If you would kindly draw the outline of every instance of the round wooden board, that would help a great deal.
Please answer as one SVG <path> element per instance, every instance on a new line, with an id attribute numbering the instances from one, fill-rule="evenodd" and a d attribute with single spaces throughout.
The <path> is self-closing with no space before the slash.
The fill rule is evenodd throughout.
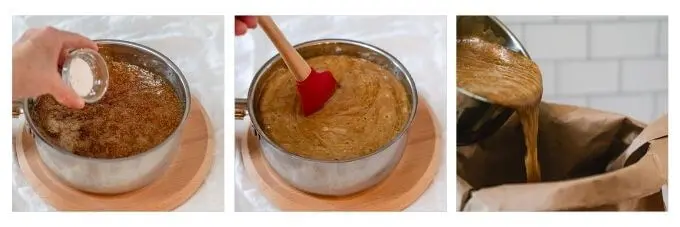
<path id="1" fill-rule="evenodd" d="M 268 164 L 261 152 L 258 141 L 251 129 L 244 138 L 246 140 L 241 150 L 246 171 L 251 179 L 258 183 L 259 188 L 268 199 L 280 209 L 286 211 L 400 211 L 406 208 L 418 199 L 430 185 L 439 168 L 440 162 L 440 147 L 439 140 L 440 135 L 433 117 L 431 109 L 424 99 L 420 98 L 417 112 L 413 123 L 408 132 L 408 141 L 402 158 L 391 174 L 383 181 L 377 185 L 364 191 L 347 196 L 339 197 L 332 197 L 313 195 L 298 190 L 287 184 Z"/>
<path id="2" fill-rule="evenodd" d="M 116 195 L 101 195 L 86 193 L 70 187 L 59 181 L 53 173 L 42 163 L 32 136 L 25 129 L 17 138 L 17 157 L 20 168 L 23 174 L 37 194 L 57 210 L 70 211 L 168 211 L 173 210 L 183 204 L 200 188 L 207 176 L 212 166 L 214 155 L 214 140 L 210 121 L 198 100 L 192 97 L 190 113 L 181 135 L 180 151 L 176 155 L 168 170 L 158 180 L 143 188 L 127 193 Z"/>

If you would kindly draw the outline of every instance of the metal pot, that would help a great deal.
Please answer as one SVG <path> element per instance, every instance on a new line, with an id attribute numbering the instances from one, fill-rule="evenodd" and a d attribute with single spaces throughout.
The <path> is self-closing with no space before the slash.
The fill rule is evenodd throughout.
<path id="1" fill-rule="evenodd" d="M 457 87 L 457 104 L 456 108 L 457 116 L 457 146 L 462 146 L 469 145 L 493 135 L 510 117 L 514 113 L 513 109 L 495 104 L 484 98 Z M 458 31 L 457 38 L 468 35 L 466 32 L 470 32 L 474 29 L 460 29 L 461 26 L 476 26 L 491 30 L 498 41 L 507 48 L 530 58 L 527 52 L 515 35 L 498 19 L 492 16 L 458 16 L 457 21 Z"/>
<path id="2" fill-rule="evenodd" d="M 406 68 L 394 57 L 388 53 L 374 46 L 356 41 L 340 39 L 322 39 L 299 44 L 294 47 L 306 59 L 319 56 L 336 55 L 344 55 L 362 58 L 382 66 L 390 70 L 404 86 L 409 96 L 410 104 L 410 111 L 408 120 L 400 132 L 390 141 L 373 153 L 351 160 L 335 161 L 315 160 L 299 156 L 284 149 L 275 143 L 261 128 L 258 116 L 258 105 L 263 84 L 276 68 L 286 66 L 279 55 L 274 56 L 262 66 L 253 79 L 248 92 L 248 99 L 236 99 L 236 119 L 242 119 L 249 114 L 252 125 L 252 130 L 257 137 L 265 158 L 269 164 L 287 183 L 300 190 L 314 194 L 333 196 L 341 196 L 355 193 L 372 187 L 387 177 L 401 159 L 407 140 L 407 131 L 415 116 L 418 98 L 414 82 Z"/>
<path id="3" fill-rule="evenodd" d="M 31 110 L 35 103 L 35 99 L 26 99 L 18 103 L 13 103 L 13 117 L 17 117 L 23 112 L 26 119 L 26 125 L 36 144 L 36 148 L 43 163 L 63 182 L 76 189 L 87 192 L 101 194 L 117 194 L 127 192 L 141 188 L 149 184 L 162 175 L 174 157 L 180 142 L 180 135 L 189 112 L 191 96 L 187 82 L 179 68 L 169 59 L 160 53 L 148 47 L 135 43 L 118 40 L 94 40 L 100 46 L 100 51 L 105 50 L 107 55 L 112 55 L 131 63 L 163 76 L 169 81 L 183 105 L 183 114 L 181 122 L 171 135 L 160 144 L 145 152 L 129 157 L 114 159 L 101 159 L 78 156 L 46 139 L 43 129 L 38 128 L 31 116 Z"/>

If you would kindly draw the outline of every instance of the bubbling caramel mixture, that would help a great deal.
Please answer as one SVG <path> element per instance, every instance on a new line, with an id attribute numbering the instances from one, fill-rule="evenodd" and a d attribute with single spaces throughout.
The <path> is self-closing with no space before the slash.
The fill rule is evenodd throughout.
<path id="1" fill-rule="evenodd" d="M 58 103 L 52 96 L 46 95 L 38 97 L 32 112 L 33 119 L 51 141 L 77 155 L 94 158 L 110 159 L 127 157 L 144 152 L 158 145 L 169 136 L 180 123 L 183 113 L 183 105 L 175 93 L 172 86 L 162 77 L 138 66 L 116 60 L 108 56 L 104 55 L 109 67 L 109 84 L 106 94 L 96 103 L 88 104 L 81 110 L 67 108 Z"/>
<path id="2" fill-rule="evenodd" d="M 285 66 L 277 69 L 265 83 L 259 103 L 259 119 L 264 131 L 273 141 L 286 150 L 301 156 L 317 160 L 347 160 L 363 156 L 374 152 L 394 138 L 405 125 L 410 111 L 410 106 L 405 87 L 387 70 L 378 65 L 363 59 L 346 56 L 321 56 L 307 60 L 310 66 L 318 70 L 329 70 L 338 82 L 339 86 L 334 95 L 321 110 L 307 117 L 301 113 L 299 100 L 296 91 L 296 82 L 293 75 Z"/>
<path id="3" fill-rule="evenodd" d="M 525 159 L 527 182 L 536 182 L 541 180 L 540 169 L 537 152 L 538 120 L 538 106 L 541 100 L 542 92 L 542 77 L 537 65 L 527 57 L 512 51 L 496 43 L 489 42 L 476 37 L 457 39 L 457 86 L 470 92 L 485 98 L 494 103 L 515 109 L 522 125 L 527 151 Z"/>

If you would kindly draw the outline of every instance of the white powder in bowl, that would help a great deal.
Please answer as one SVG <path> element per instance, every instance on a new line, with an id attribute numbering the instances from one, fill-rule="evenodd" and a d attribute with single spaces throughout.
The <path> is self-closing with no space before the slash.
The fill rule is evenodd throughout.
<path id="1" fill-rule="evenodd" d="M 86 61 L 80 58 L 75 58 L 70 62 L 69 77 L 69 81 L 70 85 L 75 91 L 79 96 L 84 97 L 90 93 L 92 88 L 94 84 L 94 77 L 92 69 Z"/>

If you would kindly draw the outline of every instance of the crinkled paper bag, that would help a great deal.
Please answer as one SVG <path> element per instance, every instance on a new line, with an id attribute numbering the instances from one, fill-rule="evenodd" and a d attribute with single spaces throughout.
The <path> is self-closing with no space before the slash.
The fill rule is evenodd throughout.
<path id="1" fill-rule="evenodd" d="M 458 148 L 457 157 L 457 167 L 459 198 L 458 209 L 464 211 L 575 211 L 592 210 L 615 211 L 662 211 L 666 209 L 661 192 L 662 186 L 667 183 L 667 161 L 668 142 L 667 117 L 660 118 L 649 126 L 625 116 L 591 109 L 559 104 L 542 103 L 540 107 L 538 154 L 543 179 L 541 183 L 526 183 L 524 163 L 525 149 L 522 130 L 518 120 L 515 115 L 497 132 L 489 138 L 474 145 Z"/>

